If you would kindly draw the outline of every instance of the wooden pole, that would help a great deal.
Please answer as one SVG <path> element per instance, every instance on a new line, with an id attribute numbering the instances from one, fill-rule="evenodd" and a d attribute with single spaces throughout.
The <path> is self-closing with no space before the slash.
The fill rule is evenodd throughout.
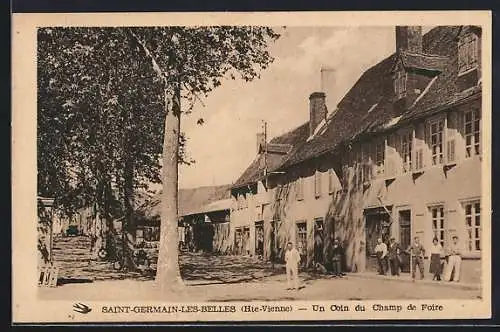
<path id="1" fill-rule="evenodd" d="M 264 127 L 264 182 L 266 193 L 268 190 L 268 174 L 267 153 L 267 122 L 264 121 L 263 125 Z M 274 269 L 275 265 L 275 220 L 271 220 L 271 256 L 270 254 L 272 269 Z"/>

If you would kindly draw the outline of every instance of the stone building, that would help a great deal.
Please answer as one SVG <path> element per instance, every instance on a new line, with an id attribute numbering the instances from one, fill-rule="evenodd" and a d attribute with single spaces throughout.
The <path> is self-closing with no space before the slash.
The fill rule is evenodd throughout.
<path id="1" fill-rule="evenodd" d="M 481 28 L 474 26 L 439 26 L 422 35 L 422 27 L 399 26 L 395 28 L 396 48 L 395 53 L 366 70 L 333 110 L 327 110 L 324 92 L 313 92 L 310 97 L 310 121 L 285 135 L 294 138 L 284 142 L 283 137 L 274 138 L 269 144 L 289 144 L 281 153 L 259 155 L 232 188 L 233 206 L 231 213 L 231 226 L 237 240 L 237 232 L 249 233 L 250 243 L 262 223 L 267 251 L 274 250 L 279 256 L 284 243 L 289 240 L 294 241 L 303 252 L 309 266 L 315 260 L 326 260 L 332 239 L 339 236 L 345 246 L 347 268 L 352 271 L 373 270 L 375 239 L 393 237 L 405 247 L 417 235 L 428 248 L 434 236 L 447 248 L 453 235 L 458 235 L 464 250 L 464 264 L 468 269 L 480 271 L 481 243 L 481 163 L 482 147 Z M 268 176 L 264 178 L 262 161 L 268 159 Z M 249 246 L 254 254 L 256 247 Z"/>

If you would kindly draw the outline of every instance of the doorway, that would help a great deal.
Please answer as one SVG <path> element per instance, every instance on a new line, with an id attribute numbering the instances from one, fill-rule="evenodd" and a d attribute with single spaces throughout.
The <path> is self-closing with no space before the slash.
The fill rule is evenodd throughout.
<path id="1" fill-rule="evenodd" d="M 298 250 L 301 257 L 301 263 L 300 263 L 303 267 L 307 266 L 307 223 L 303 221 L 301 221 L 296 223 L 296 236 L 297 250 Z"/>
<path id="2" fill-rule="evenodd" d="M 409 273 L 410 271 L 410 258 L 408 253 L 406 253 L 406 249 L 410 246 L 411 242 L 411 210 L 400 210 L 399 213 L 399 231 L 401 259 L 401 271 Z"/>
<path id="3" fill-rule="evenodd" d="M 323 218 L 316 218 L 314 221 L 314 264 L 319 263 L 325 266 L 325 262 L 323 257 L 324 245 L 324 227 Z"/>
<path id="4" fill-rule="evenodd" d="M 264 230 L 263 223 L 264 222 L 260 221 L 255 223 L 255 255 L 258 257 L 262 258 L 264 254 Z"/>
<path id="5" fill-rule="evenodd" d="M 240 229 L 239 227 L 235 229 L 235 238 L 234 249 L 234 253 L 237 255 L 241 255 L 242 253 L 242 234 L 241 227 Z"/>
<path id="6" fill-rule="evenodd" d="M 251 254 L 250 247 L 250 229 L 247 225 L 243 230 L 243 254 L 245 255 L 249 255 Z"/>
<path id="7" fill-rule="evenodd" d="M 365 210 L 365 226 L 366 246 L 365 250 L 366 256 L 366 271 L 377 271 L 377 259 L 375 251 L 375 246 L 376 248 L 378 238 L 382 238 L 382 241 L 387 244 L 390 238 L 390 215 L 386 212 L 384 208 L 374 208 Z"/>

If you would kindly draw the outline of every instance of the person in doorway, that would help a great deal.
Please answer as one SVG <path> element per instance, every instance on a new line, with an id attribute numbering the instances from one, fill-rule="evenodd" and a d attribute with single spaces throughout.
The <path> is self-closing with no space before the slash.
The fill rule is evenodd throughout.
<path id="1" fill-rule="evenodd" d="M 452 242 L 450 246 L 448 259 L 448 263 L 444 277 L 445 281 L 450 281 L 459 282 L 460 278 L 460 274 L 462 257 L 462 253 L 461 248 L 459 242 L 458 236 L 452 236 Z"/>
<path id="2" fill-rule="evenodd" d="M 378 267 L 378 271 L 379 275 L 385 275 L 386 271 L 387 249 L 387 245 L 382 241 L 382 237 L 377 239 L 377 244 L 375 248 L 375 252 L 377 257 Z"/>
<path id="3" fill-rule="evenodd" d="M 399 276 L 400 274 L 400 247 L 398 243 L 396 242 L 395 238 L 391 238 L 390 241 L 388 252 L 389 261 L 391 273 L 392 276 Z"/>
<path id="4" fill-rule="evenodd" d="M 336 237 L 336 239 L 338 242 L 339 249 L 341 257 L 341 266 L 340 264 L 341 270 L 341 275 L 344 276 L 345 276 L 345 271 L 347 271 L 347 264 L 345 255 L 344 242 L 340 240 L 342 239 L 340 237 Z"/>
<path id="5" fill-rule="evenodd" d="M 299 254 L 300 258 L 300 261 L 301 267 L 305 265 L 306 261 L 306 258 L 305 253 L 306 253 L 303 242 L 301 241 L 299 241 L 297 250 Z"/>
<path id="6" fill-rule="evenodd" d="M 316 232 L 314 239 L 314 264 L 322 264 L 323 262 L 323 240 L 322 236 L 320 232 Z"/>
<path id="7" fill-rule="evenodd" d="M 424 258 L 425 250 L 421 243 L 420 242 L 419 237 L 415 237 L 414 240 L 414 244 L 410 245 L 407 251 L 410 255 L 412 262 L 412 279 L 415 280 L 416 272 L 416 267 L 418 266 L 420 274 L 420 279 L 424 279 L 424 269 L 423 262 Z"/>
<path id="8" fill-rule="evenodd" d="M 441 279 L 442 267 L 443 249 L 439 241 L 436 237 L 434 237 L 430 249 L 430 266 L 429 271 L 433 276 L 433 280 L 440 281 Z"/>
<path id="9" fill-rule="evenodd" d="M 292 242 L 288 242 L 287 247 L 285 254 L 286 273 L 287 277 L 287 289 L 292 289 L 292 279 L 293 281 L 293 286 L 297 291 L 299 288 L 299 279 L 298 275 L 299 265 L 301 259 L 298 250 L 294 246 Z"/>
<path id="10" fill-rule="evenodd" d="M 336 277 L 341 277 L 343 276 L 342 271 L 342 254 L 343 256 L 342 248 L 340 245 L 340 241 L 337 239 L 335 239 L 333 244 L 332 253 L 332 267 L 333 275 Z"/>

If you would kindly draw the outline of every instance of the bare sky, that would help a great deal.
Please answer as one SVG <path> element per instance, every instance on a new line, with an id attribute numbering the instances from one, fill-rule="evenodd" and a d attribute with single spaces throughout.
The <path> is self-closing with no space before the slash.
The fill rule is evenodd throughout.
<path id="1" fill-rule="evenodd" d="M 256 156 L 256 133 L 261 130 L 263 120 L 267 121 L 269 138 L 286 132 L 306 122 L 309 116 L 308 96 L 313 92 L 320 90 L 320 70 L 322 66 L 332 68 L 334 72 L 329 79 L 330 83 L 326 90 L 329 107 L 336 104 L 366 69 L 388 56 L 395 50 L 395 27 L 323 27 L 289 27 L 284 30 L 279 29 L 283 36 L 270 48 L 275 61 L 267 70 L 262 73 L 261 78 L 250 83 L 227 80 L 204 101 L 205 106 L 197 105 L 193 113 L 185 117 L 181 125 L 188 138 L 187 147 L 189 156 L 197 161 L 194 165 L 180 167 L 179 188 L 185 188 L 232 183 L 236 180 Z M 206 121 L 202 126 L 195 124 L 201 116 Z M 430 28 L 424 28 L 425 33 Z"/>

